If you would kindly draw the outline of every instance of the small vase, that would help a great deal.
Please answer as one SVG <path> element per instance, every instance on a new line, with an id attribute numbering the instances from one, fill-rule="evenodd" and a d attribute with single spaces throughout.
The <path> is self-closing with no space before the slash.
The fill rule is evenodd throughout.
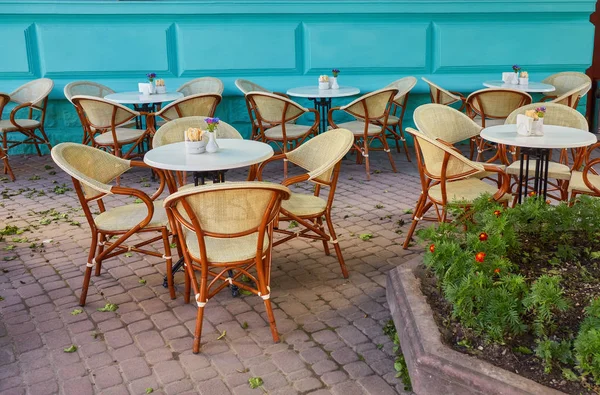
<path id="1" fill-rule="evenodd" d="M 339 86 L 337 81 L 337 77 L 332 77 L 331 80 L 331 89 L 339 89 Z"/>
<path id="2" fill-rule="evenodd" d="M 155 94 L 156 92 L 156 87 L 155 87 L 153 82 L 151 81 L 149 81 L 149 94 Z"/>
<path id="3" fill-rule="evenodd" d="M 542 136 L 544 135 L 543 128 L 543 118 L 539 118 L 538 120 L 534 120 L 532 124 L 532 132 L 531 134 L 535 136 Z"/>
<path id="4" fill-rule="evenodd" d="M 216 141 L 216 132 L 209 132 L 208 134 L 209 136 L 209 140 L 206 146 L 206 152 L 210 153 L 214 153 L 218 151 L 219 147 Z"/>
<path id="5" fill-rule="evenodd" d="M 519 80 L 518 73 L 513 73 L 512 84 L 517 85 L 519 84 Z"/>

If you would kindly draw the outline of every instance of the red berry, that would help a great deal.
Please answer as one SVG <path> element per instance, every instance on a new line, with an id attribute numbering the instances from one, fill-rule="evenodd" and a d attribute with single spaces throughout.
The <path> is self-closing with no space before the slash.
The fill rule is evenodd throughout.
<path id="1" fill-rule="evenodd" d="M 478 252 L 475 257 L 475 260 L 480 263 L 483 263 L 486 255 L 486 253 L 482 252 Z"/>
<path id="2" fill-rule="evenodd" d="M 483 232 L 479 234 L 479 240 L 483 242 L 488 240 L 488 236 L 487 233 Z"/>

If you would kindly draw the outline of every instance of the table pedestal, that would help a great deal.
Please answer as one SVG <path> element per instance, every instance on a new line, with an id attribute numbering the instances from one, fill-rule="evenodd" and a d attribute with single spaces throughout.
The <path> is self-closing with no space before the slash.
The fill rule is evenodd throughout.
<path id="1" fill-rule="evenodd" d="M 195 186 L 204 185 L 206 178 L 212 179 L 213 183 L 218 183 L 225 182 L 225 174 L 226 170 L 221 171 L 205 172 L 193 172 L 194 184 Z M 184 259 L 182 256 L 175 264 L 172 268 L 172 275 L 174 276 L 176 272 L 182 268 L 184 264 Z M 239 296 L 239 290 L 238 286 L 234 285 L 230 285 L 232 296 L 235 297 Z M 168 278 L 169 277 L 165 276 L 163 282 L 163 287 L 166 288 L 168 287 Z M 229 269 L 229 276 L 233 278 L 233 271 Z M 179 239 L 178 242 L 182 242 Z"/>
<path id="2" fill-rule="evenodd" d="M 319 133 L 323 133 L 327 131 L 328 125 L 328 113 L 331 108 L 332 98 L 310 98 L 314 103 L 314 108 L 319 112 L 320 118 L 319 129 Z"/>
<path id="3" fill-rule="evenodd" d="M 529 179 L 529 169 L 531 165 L 535 165 L 534 177 L 534 186 L 533 190 L 537 196 L 542 197 L 545 201 L 547 193 L 548 174 L 550 150 L 542 148 L 530 148 L 522 147 L 520 150 L 520 166 L 518 184 L 518 203 L 521 203 L 524 195 L 527 195 Z M 530 162 L 534 159 L 534 163 Z"/>

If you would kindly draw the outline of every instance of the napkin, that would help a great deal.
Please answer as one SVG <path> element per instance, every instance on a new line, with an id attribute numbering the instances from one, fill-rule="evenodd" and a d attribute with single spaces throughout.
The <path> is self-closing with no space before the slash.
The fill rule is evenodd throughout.
<path id="1" fill-rule="evenodd" d="M 508 84 L 512 83 L 513 77 L 514 72 L 503 72 L 502 75 L 502 80 L 504 83 L 508 83 Z"/>
<path id="2" fill-rule="evenodd" d="M 149 95 L 150 93 L 150 85 L 152 84 L 146 83 L 138 83 L 138 87 L 139 93 L 141 93 L 143 95 Z"/>
<path id="3" fill-rule="evenodd" d="M 532 127 L 533 123 L 533 119 L 525 115 L 519 114 L 517 116 L 517 124 L 516 122 L 517 128 L 517 133 L 518 135 L 527 136 L 531 135 Z"/>

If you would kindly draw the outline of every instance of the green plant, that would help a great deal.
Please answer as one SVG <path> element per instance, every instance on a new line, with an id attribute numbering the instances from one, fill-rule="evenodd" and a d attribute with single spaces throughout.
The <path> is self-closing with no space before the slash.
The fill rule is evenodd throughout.
<path id="1" fill-rule="evenodd" d="M 523 299 L 523 303 L 529 312 L 531 312 L 534 316 L 533 328 L 534 332 L 537 336 L 545 336 L 554 331 L 555 327 L 554 321 L 555 311 L 566 311 L 569 305 L 563 296 L 564 292 L 560 286 L 561 276 L 553 276 L 543 275 L 534 282 L 531 287 L 531 291 L 528 296 Z"/>
<path id="2" fill-rule="evenodd" d="M 400 343 L 396 328 L 392 320 L 390 320 L 383 326 L 383 333 L 389 337 L 394 343 L 394 347 L 393 350 L 396 355 L 394 366 L 396 372 L 396 377 L 401 379 L 404 385 L 404 389 L 407 391 L 412 391 L 412 386 L 410 377 L 405 358 L 401 350 Z"/>
<path id="3" fill-rule="evenodd" d="M 565 364 L 569 363 L 572 359 L 571 342 L 566 340 L 559 342 L 547 339 L 546 340 L 538 341 L 538 344 L 535 350 L 535 355 L 543 361 L 545 373 L 550 373 L 552 369 L 554 361 L 559 361 Z"/>
<path id="4" fill-rule="evenodd" d="M 585 375 L 592 375 L 597 384 L 600 384 L 600 296 L 592 301 L 588 307 L 586 307 L 585 312 L 586 317 L 582 323 L 578 334 L 574 342 L 575 357 L 580 371 Z"/>
<path id="5" fill-rule="evenodd" d="M 118 309 L 118 305 L 110 303 L 108 303 L 102 308 L 98 308 L 97 311 L 102 312 L 113 312 L 117 310 Z"/>

